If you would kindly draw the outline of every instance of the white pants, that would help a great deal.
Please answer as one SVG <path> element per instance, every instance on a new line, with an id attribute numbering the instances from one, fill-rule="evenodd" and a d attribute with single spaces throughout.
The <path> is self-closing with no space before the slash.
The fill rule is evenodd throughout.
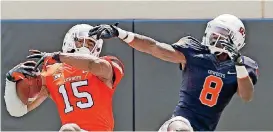
<path id="1" fill-rule="evenodd" d="M 191 126 L 190 122 L 185 118 L 181 116 L 175 116 L 177 117 L 173 117 L 165 122 L 160 128 L 158 132 L 162 132 L 175 131 L 186 131 L 193 132 L 193 128 Z"/>
<path id="2" fill-rule="evenodd" d="M 60 128 L 59 132 L 71 131 L 82 132 L 88 132 L 88 131 L 81 129 L 77 124 L 73 123 L 69 123 L 64 125 Z"/>

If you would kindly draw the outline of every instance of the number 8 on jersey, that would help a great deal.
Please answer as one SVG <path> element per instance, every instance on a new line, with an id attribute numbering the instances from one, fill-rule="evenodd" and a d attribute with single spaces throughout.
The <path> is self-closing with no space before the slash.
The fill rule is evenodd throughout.
<path id="1" fill-rule="evenodd" d="M 221 78 L 211 75 L 207 77 L 206 78 L 204 82 L 203 87 L 203 88 L 200 95 L 199 99 L 201 102 L 201 103 L 210 107 L 212 107 L 216 105 L 217 104 L 218 96 L 219 98 L 219 93 L 220 93 L 223 86 L 223 82 Z M 208 97 L 209 93 L 211 96 L 211 97 L 209 100 Z M 212 84 L 213 83 L 216 85 L 212 86 Z"/>

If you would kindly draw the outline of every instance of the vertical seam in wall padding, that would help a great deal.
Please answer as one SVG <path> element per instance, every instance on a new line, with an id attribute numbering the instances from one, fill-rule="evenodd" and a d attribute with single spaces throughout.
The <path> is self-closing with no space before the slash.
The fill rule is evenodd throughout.
<path id="1" fill-rule="evenodd" d="M 265 11 L 265 1 L 263 0 L 261 0 L 261 18 L 262 18 L 266 17 L 264 16 L 265 14 L 264 15 Z"/>
<path id="2" fill-rule="evenodd" d="M 133 80 L 133 90 L 132 88 L 133 92 L 133 112 L 132 110 L 133 114 L 132 112 L 133 116 L 133 123 L 132 121 L 133 125 L 133 131 L 135 131 L 135 60 L 134 51 L 135 51 L 133 47 L 132 50 L 132 61 L 133 65 L 132 63 L 133 67 L 133 78 L 132 76 Z M 132 31 L 134 34 L 135 30 L 135 19 L 133 19 L 132 22 Z"/>

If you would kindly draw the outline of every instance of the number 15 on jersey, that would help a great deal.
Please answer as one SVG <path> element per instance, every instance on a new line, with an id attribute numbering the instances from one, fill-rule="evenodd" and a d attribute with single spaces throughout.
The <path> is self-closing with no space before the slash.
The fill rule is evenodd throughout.
<path id="1" fill-rule="evenodd" d="M 84 102 L 84 103 L 80 101 L 76 102 L 76 106 L 79 108 L 83 109 L 87 108 L 91 108 L 94 104 L 91 93 L 85 92 L 79 92 L 79 90 L 78 89 L 83 86 L 87 86 L 88 85 L 88 81 L 86 80 L 83 81 L 73 82 L 72 81 L 71 86 L 73 94 L 76 98 L 86 98 L 87 100 L 87 102 Z M 74 108 L 75 104 L 71 105 L 71 103 L 69 101 L 69 97 L 66 89 L 65 84 L 64 84 L 59 87 L 59 92 L 62 96 L 64 101 L 65 107 L 64 111 L 66 112 L 64 113 L 68 113 L 74 110 Z"/>

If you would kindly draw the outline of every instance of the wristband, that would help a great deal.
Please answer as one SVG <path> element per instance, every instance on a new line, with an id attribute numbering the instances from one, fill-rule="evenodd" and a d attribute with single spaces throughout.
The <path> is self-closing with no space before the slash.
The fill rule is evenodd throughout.
<path id="1" fill-rule="evenodd" d="M 249 76 L 249 74 L 246 68 L 244 67 L 246 66 L 235 66 L 237 74 L 237 78 L 244 78 L 248 76 Z"/>
<path id="2" fill-rule="evenodd" d="M 135 34 L 131 32 L 128 32 L 119 28 L 117 28 L 117 29 L 119 33 L 118 37 L 124 41 L 124 42 L 129 43 L 133 41 Z"/>
<path id="3" fill-rule="evenodd" d="M 51 57 L 59 63 L 61 63 L 60 58 L 60 52 L 55 52 L 53 56 Z"/>

